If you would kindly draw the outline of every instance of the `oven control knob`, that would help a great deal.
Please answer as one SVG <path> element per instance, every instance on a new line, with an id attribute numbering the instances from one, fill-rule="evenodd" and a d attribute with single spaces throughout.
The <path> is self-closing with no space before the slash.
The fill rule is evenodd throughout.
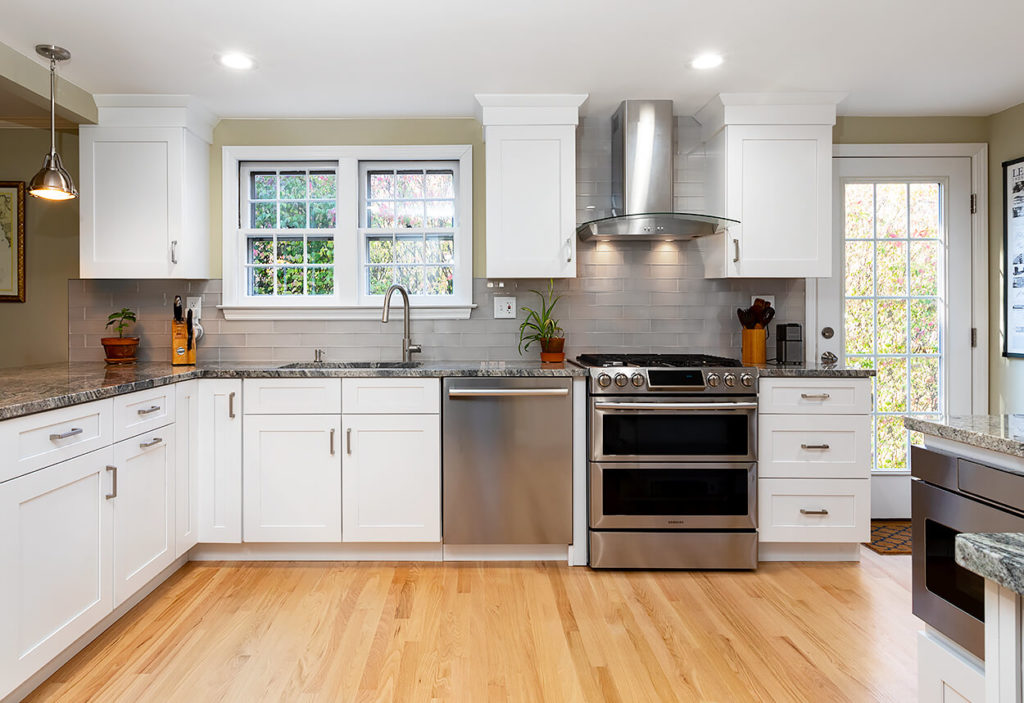
<path id="1" fill-rule="evenodd" d="M 719 375 L 715 373 L 711 373 L 707 375 L 706 381 L 707 385 L 713 388 L 718 387 L 721 379 Z"/>
<path id="2" fill-rule="evenodd" d="M 744 373 L 740 377 L 740 381 L 743 386 L 750 388 L 753 384 L 753 378 L 751 374 Z"/>
<path id="3" fill-rule="evenodd" d="M 631 377 L 631 382 L 634 387 L 640 387 L 644 385 L 645 380 L 642 374 L 638 373 L 634 373 Z"/>
<path id="4" fill-rule="evenodd" d="M 628 379 L 626 375 L 621 373 L 617 373 L 614 378 L 614 381 L 617 386 L 621 388 L 626 386 L 628 382 Z"/>
<path id="5" fill-rule="evenodd" d="M 609 387 L 612 381 L 610 376 L 606 373 L 602 373 L 598 375 L 597 380 L 598 385 L 603 388 Z"/>
<path id="6" fill-rule="evenodd" d="M 727 387 L 731 388 L 735 386 L 736 382 L 736 378 L 734 374 L 728 373 L 730 374 L 725 374 L 724 378 L 724 382 Z"/>

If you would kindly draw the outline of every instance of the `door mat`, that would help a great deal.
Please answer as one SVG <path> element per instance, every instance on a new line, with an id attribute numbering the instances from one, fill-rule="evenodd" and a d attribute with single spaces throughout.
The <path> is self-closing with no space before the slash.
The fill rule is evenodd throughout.
<path id="1" fill-rule="evenodd" d="M 912 553 L 911 520 L 871 520 L 871 542 L 864 545 L 880 554 L 900 554 L 907 555 Z"/>

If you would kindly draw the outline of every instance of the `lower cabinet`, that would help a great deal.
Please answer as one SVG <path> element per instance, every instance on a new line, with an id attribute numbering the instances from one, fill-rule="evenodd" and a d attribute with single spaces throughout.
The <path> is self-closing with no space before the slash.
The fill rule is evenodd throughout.
<path id="1" fill-rule="evenodd" d="M 197 436 L 199 469 L 198 540 L 202 543 L 241 543 L 242 536 L 242 381 L 238 379 L 202 379 L 199 385 L 198 393 L 200 422 Z"/>
<path id="2" fill-rule="evenodd" d="M 198 511 L 199 447 L 198 438 L 200 423 L 199 412 L 198 379 L 175 384 L 175 418 L 176 432 L 174 485 L 175 489 L 175 558 L 180 556 L 198 543 Z"/>
<path id="3" fill-rule="evenodd" d="M 113 499 L 107 497 L 112 491 L 114 454 L 110 446 L 0 484 L 0 563 L 3 575 L 0 579 L 0 698 L 4 697 L 106 616 L 113 608 L 112 557 Z"/>
<path id="4" fill-rule="evenodd" d="M 342 454 L 338 415 L 247 415 L 245 421 L 243 494 L 244 542 L 337 542 L 341 540 L 341 484 Z"/>
<path id="5" fill-rule="evenodd" d="M 171 564 L 175 560 L 174 518 L 174 469 L 175 425 L 169 425 L 117 443 L 113 447 L 114 484 L 112 492 L 114 549 L 114 603 L 116 607 Z"/>
<path id="6" fill-rule="evenodd" d="M 345 542 L 440 542 L 441 532 L 440 420 L 438 415 L 344 415 L 342 420 L 345 436 L 345 449 L 342 495 L 343 536 Z"/>

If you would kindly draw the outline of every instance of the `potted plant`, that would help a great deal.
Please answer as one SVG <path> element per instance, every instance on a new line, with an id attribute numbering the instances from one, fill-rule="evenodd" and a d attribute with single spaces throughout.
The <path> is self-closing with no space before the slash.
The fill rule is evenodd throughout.
<path id="1" fill-rule="evenodd" d="M 101 338 L 101 342 L 104 347 L 106 356 L 105 361 L 109 364 L 123 364 L 136 362 L 136 352 L 140 341 L 138 337 L 124 337 L 125 329 L 136 322 L 136 314 L 126 307 L 109 315 L 106 327 L 113 327 L 118 333 L 118 337 L 109 337 Z"/>
<path id="2" fill-rule="evenodd" d="M 564 332 L 559 325 L 559 321 L 551 317 L 555 305 L 562 295 L 554 296 L 553 285 L 553 279 L 550 279 L 547 295 L 536 290 L 530 290 L 539 296 L 540 300 L 539 310 L 534 310 L 523 305 L 522 310 L 528 314 L 520 327 L 519 353 L 523 354 L 534 342 L 539 342 L 541 347 L 541 362 L 564 362 L 565 357 L 564 350 Z"/>

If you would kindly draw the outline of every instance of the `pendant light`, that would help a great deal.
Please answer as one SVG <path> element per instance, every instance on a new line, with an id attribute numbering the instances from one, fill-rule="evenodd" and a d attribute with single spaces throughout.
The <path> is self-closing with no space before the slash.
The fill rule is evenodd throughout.
<path id="1" fill-rule="evenodd" d="M 50 60 L 50 113 L 51 149 L 44 159 L 43 167 L 31 180 L 29 188 L 30 195 L 47 200 L 65 200 L 77 198 L 78 192 L 70 176 L 63 166 L 55 147 L 55 93 L 56 65 L 58 61 L 64 61 L 70 58 L 70 51 L 54 45 L 38 45 L 34 48 L 38 54 Z"/>

